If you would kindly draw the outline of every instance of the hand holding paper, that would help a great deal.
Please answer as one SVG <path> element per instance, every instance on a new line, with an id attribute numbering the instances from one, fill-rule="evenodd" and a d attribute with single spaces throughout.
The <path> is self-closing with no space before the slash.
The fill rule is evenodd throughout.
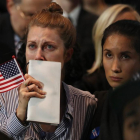
<path id="1" fill-rule="evenodd" d="M 18 89 L 19 95 L 19 102 L 18 107 L 16 113 L 17 116 L 20 121 L 24 124 L 26 120 L 27 116 L 27 108 L 29 100 L 33 97 L 40 98 L 44 98 L 46 93 L 47 92 L 45 92 L 42 90 L 41 90 L 43 87 L 42 83 L 39 81 L 30 76 L 31 75 L 25 74 L 25 80 L 20 86 Z"/>

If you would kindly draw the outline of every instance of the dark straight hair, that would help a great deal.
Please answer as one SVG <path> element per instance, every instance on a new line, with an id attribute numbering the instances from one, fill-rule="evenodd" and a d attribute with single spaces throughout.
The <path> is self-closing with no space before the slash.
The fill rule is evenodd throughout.
<path id="1" fill-rule="evenodd" d="M 106 28 L 103 34 L 102 43 L 101 41 L 102 48 L 105 42 L 108 37 L 114 34 L 117 34 L 122 35 L 129 38 L 131 40 L 132 44 L 131 46 L 135 48 L 133 49 L 135 49 L 137 53 L 140 53 L 140 22 L 132 20 L 122 20 L 118 21 L 112 24 Z"/>

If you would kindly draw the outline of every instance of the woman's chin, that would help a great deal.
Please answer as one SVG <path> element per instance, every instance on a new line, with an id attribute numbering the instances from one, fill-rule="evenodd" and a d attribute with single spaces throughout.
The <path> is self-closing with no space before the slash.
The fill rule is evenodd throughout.
<path id="1" fill-rule="evenodd" d="M 114 89 L 122 85 L 122 83 L 111 83 L 110 86 Z"/>

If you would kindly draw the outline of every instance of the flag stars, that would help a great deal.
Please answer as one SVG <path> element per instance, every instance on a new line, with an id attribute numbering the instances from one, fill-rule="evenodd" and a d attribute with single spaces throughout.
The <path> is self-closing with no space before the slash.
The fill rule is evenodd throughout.
<path id="1" fill-rule="evenodd" d="M 11 61 L 2 65 L 0 65 L 0 70 L 4 78 L 7 79 L 11 77 L 20 73 L 17 66 L 16 65 L 15 61 L 13 60 L 11 60 Z"/>

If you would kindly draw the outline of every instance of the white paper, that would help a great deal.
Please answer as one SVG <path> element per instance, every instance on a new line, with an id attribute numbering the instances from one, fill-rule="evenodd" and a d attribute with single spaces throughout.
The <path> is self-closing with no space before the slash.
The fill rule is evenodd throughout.
<path id="1" fill-rule="evenodd" d="M 31 60 L 29 61 L 29 65 L 28 74 L 30 75 L 37 80 L 41 81 L 44 85 L 43 90 L 47 92 L 46 97 L 43 99 L 35 98 L 31 98 L 28 104 L 27 119 L 27 121 L 34 121 L 38 122 L 54 124 L 56 125 L 60 123 L 60 88 L 61 70 L 61 63 L 59 62 L 42 61 L 36 60 Z"/>

